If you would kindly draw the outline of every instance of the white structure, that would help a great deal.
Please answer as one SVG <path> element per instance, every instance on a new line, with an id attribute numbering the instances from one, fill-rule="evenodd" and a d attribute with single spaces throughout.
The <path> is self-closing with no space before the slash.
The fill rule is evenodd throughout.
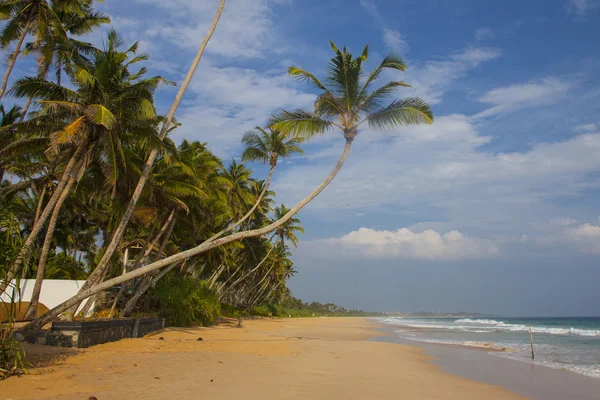
<path id="1" fill-rule="evenodd" d="M 54 280 L 44 279 L 39 301 L 42 304 L 51 309 L 74 296 L 84 284 L 86 280 Z M 10 302 L 11 297 L 15 296 L 14 301 L 17 302 L 21 301 L 26 302 L 30 302 L 35 283 L 35 279 L 25 279 L 19 281 L 20 290 L 18 295 L 16 292 L 16 280 L 12 281 L 5 293 L 0 294 L 0 301 L 5 302 Z M 91 306 L 90 313 L 94 310 L 94 305 Z M 80 310 L 85 303 L 84 301 L 80 306 Z"/>

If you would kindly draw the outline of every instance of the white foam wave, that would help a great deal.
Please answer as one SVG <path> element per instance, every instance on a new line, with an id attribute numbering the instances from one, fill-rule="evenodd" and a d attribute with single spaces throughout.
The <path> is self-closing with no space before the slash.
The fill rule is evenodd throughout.
<path id="1" fill-rule="evenodd" d="M 398 318 L 390 318 L 383 321 L 384 323 L 397 324 L 413 328 L 454 330 L 477 333 L 491 333 L 499 330 L 513 332 L 529 332 L 529 326 L 527 325 L 506 323 L 506 322 L 488 319 L 460 319 L 446 323 L 426 323 L 425 321 L 405 320 Z M 582 329 L 570 327 L 558 328 L 554 327 L 532 326 L 532 333 L 567 336 L 600 337 L 600 330 L 590 329 Z"/>

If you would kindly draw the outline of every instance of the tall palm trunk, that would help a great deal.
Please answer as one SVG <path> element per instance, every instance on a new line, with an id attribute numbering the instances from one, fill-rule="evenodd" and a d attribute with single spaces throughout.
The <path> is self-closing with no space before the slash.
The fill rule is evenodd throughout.
<path id="1" fill-rule="evenodd" d="M 152 283 L 156 283 L 158 275 L 161 277 L 176 266 L 178 264 L 174 264 L 173 266 L 166 269 L 163 275 L 158 274 L 153 280 L 149 273 L 145 275 L 137 287 L 134 294 L 125 305 L 122 312 L 122 317 L 129 317 L 132 313 L 138 301 L 145 292 L 151 287 Z M 176 220 L 174 217 L 170 223 L 167 231 L 163 239 L 155 257 L 154 260 L 161 258 L 169 241 L 173 231 Z"/>
<path id="2" fill-rule="evenodd" d="M 83 139 L 80 143 L 69 161 L 55 190 L 39 218 L 33 225 L 32 229 L 15 260 L 8 271 L 4 281 L 0 281 L 0 294 L 4 292 L 9 283 L 19 271 L 22 265 L 24 260 L 28 258 L 33 244 L 55 207 L 67 183 L 71 176 L 76 164 L 82 156 L 87 144 L 87 140 Z"/>
<path id="3" fill-rule="evenodd" d="M 33 98 L 31 97 L 29 97 L 24 107 L 21 111 L 21 114 L 19 122 L 22 123 L 25 119 L 28 112 L 29 106 L 30 108 Z"/>
<path id="4" fill-rule="evenodd" d="M 33 290 L 30 302 L 25 314 L 24 319 L 28 320 L 37 317 L 37 309 L 43 281 L 45 269 L 50 248 L 53 236 L 60 211 L 64 202 L 69 195 L 72 187 L 75 181 L 75 177 L 71 176 L 60 197 L 54 209 L 47 228 L 45 237 L 37 268 L 35 284 Z"/>
<path id="5" fill-rule="evenodd" d="M 27 22 L 24 28 L 23 28 L 17 44 L 16 48 L 11 58 L 6 71 L 3 78 L 2 85 L 0 89 L 0 98 L 1 100 L 6 91 L 10 74 L 11 74 L 22 46 L 24 40 L 28 32 L 30 26 L 30 22 Z"/>
<path id="6" fill-rule="evenodd" d="M 139 263 L 135 268 L 139 267 L 148 257 L 151 253 L 153 249 L 157 246 L 159 241 L 168 229 L 175 215 L 175 209 L 173 209 L 170 214 L 166 221 L 159 232 L 155 237 L 151 244 L 149 245 Z M 130 282 L 126 282 L 126 283 L 122 285 L 113 302 L 108 318 L 113 318 L 116 310 L 117 305 L 121 298 L 125 293 L 128 287 Z"/>
<path id="7" fill-rule="evenodd" d="M 105 271 L 123 235 L 137 203 L 142 193 L 144 187 L 150 175 L 153 164 L 158 154 L 158 150 L 152 150 L 149 155 L 137 185 L 120 222 L 113 235 L 110 243 L 107 247 L 99 264 L 79 291 L 80 294 L 85 292 L 92 286 L 92 282 L 98 281 L 98 277 L 105 274 Z M 221 0 L 212 24 L 199 49 L 186 77 L 179 90 L 168 114 L 163 124 L 159 136 L 163 141 L 167 134 L 176 111 L 203 55 L 205 49 L 209 41 L 212 36 L 221 16 L 226 0 Z"/>
<path id="8" fill-rule="evenodd" d="M 39 197 L 34 218 L 33 225 L 35 225 L 39 219 L 43 203 L 47 189 L 47 187 L 45 184 L 39 196 Z"/>
<path id="9" fill-rule="evenodd" d="M 261 280 L 255 285 L 250 289 L 250 295 L 252 298 L 252 292 L 268 278 L 270 273 L 274 267 L 275 266 L 275 262 Z M 265 289 L 263 288 L 262 287 L 259 291 L 257 296 L 256 297 L 261 294 L 261 291 Z M 268 283 L 268 280 L 267 282 L 264 283 Z"/>
<path id="10" fill-rule="evenodd" d="M 154 278 L 145 280 L 139 285 L 131 299 L 128 301 L 123 309 L 122 314 L 123 317 L 129 317 L 133 312 L 138 301 L 141 297 L 149 288 L 173 269 L 179 264 L 175 263 L 170 266 L 166 268 L 159 273 Z"/>
<path id="11" fill-rule="evenodd" d="M 343 165 L 349 154 L 355 135 L 346 137 L 346 143 L 343 153 L 333 169 L 323 182 L 311 193 L 290 209 L 290 211 L 278 220 L 262 228 L 236 233 L 207 243 L 203 243 L 193 248 L 181 252 L 152 263 L 148 265 L 101 283 L 94 287 L 81 291 L 76 295 L 55 307 L 47 313 L 26 325 L 22 329 L 38 329 L 55 318 L 67 309 L 88 297 L 114 286 L 177 262 L 179 262 L 212 249 L 231 242 L 251 237 L 255 237 L 264 235 L 275 230 L 284 224 L 324 190 L 335 177 Z"/>
<path id="12" fill-rule="evenodd" d="M 274 246 L 271 246 L 271 247 L 263 259 L 259 262 L 257 266 L 243 275 L 235 281 L 233 282 L 229 288 L 227 288 L 223 294 L 224 295 L 232 290 L 235 286 L 241 282 L 260 268 L 261 266 L 267 259 L 274 248 Z"/>

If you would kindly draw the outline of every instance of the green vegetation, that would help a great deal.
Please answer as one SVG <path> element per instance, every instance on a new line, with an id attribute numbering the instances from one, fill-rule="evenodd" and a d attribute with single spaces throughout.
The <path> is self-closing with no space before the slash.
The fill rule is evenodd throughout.
<path id="1" fill-rule="evenodd" d="M 168 326 L 190 327 L 193 326 L 209 326 L 213 324 L 220 315 L 220 304 L 218 296 L 215 290 L 211 289 L 207 281 L 202 281 L 198 282 L 192 278 L 173 275 L 158 282 L 156 290 L 156 298 L 159 304 L 159 314 L 165 319 Z"/>
<path id="2" fill-rule="evenodd" d="M 155 109 L 155 96 L 160 84 L 174 84 L 162 76 L 149 76 L 145 66 L 150 56 L 139 52 L 137 42 L 128 43 L 111 29 L 99 50 L 76 39 L 110 20 L 94 10 L 92 0 L 0 0 L 0 19 L 6 21 L 0 36 L 9 63 L 0 97 L 10 96 L 21 104 L 9 110 L 1 107 L 0 150 L 0 245 L 0 294 L 14 278 L 35 277 L 34 294 L 26 316 L 35 319 L 23 329 L 37 329 L 64 313 L 67 317 L 85 300 L 84 315 L 99 293 L 111 289 L 117 296 L 104 306 L 107 316 L 129 316 L 140 312 L 161 313 L 172 324 L 184 326 L 212 323 L 219 313 L 219 302 L 227 304 L 225 312 L 275 316 L 354 315 L 362 313 L 331 305 L 307 304 L 293 300 L 286 281 L 296 273 L 290 251 L 304 231 L 296 214 L 326 188 L 342 167 L 363 123 L 374 129 L 433 122 L 432 110 L 420 99 L 389 100 L 390 95 L 407 83 L 395 81 L 373 88 L 383 71 L 400 72 L 406 68 L 400 57 L 390 54 L 370 73 L 362 68 L 369 55 L 367 46 L 357 57 L 331 43 L 333 54 L 323 79 L 297 67 L 290 67 L 289 74 L 316 87 L 319 92 L 313 110 L 281 110 L 262 126 L 239 136 L 245 148 L 241 162 L 223 161 L 210 151 L 208 143 L 171 140 L 170 135 L 181 125 L 173 118 L 221 16 L 226 0 L 221 0 L 211 26 L 166 116 Z M 345 145 L 339 160 L 322 183 L 298 203 L 290 207 L 277 203 L 270 184 L 280 159 L 302 153 L 300 146 L 312 137 L 335 130 Z M 41 316 L 35 314 L 44 279 L 51 277 L 87 280 L 80 293 Z M 23 56 L 34 57 L 39 67 L 35 76 L 11 77 L 13 65 Z M 267 177 L 257 177 L 245 162 L 264 163 L 270 167 Z M 17 51 L 8 55 L 8 45 L 16 45 Z M 23 43 L 29 32 L 34 42 Z"/>

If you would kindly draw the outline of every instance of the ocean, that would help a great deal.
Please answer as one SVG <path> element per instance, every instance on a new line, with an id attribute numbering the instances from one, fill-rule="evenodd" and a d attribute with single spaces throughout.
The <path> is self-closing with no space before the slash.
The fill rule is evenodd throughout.
<path id="1" fill-rule="evenodd" d="M 534 318 L 431 318 L 412 318 L 390 317 L 379 319 L 379 322 L 394 326 L 395 333 L 402 339 L 433 343 L 459 345 L 483 348 L 504 349 L 506 351 L 489 351 L 492 355 L 545 366 L 550 368 L 570 370 L 576 373 L 600 379 L 600 317 Z M 530 325 L 532 331 L 535 356 L 535 361 L 531 359 L 530 335 L 529 330 Z"/>

